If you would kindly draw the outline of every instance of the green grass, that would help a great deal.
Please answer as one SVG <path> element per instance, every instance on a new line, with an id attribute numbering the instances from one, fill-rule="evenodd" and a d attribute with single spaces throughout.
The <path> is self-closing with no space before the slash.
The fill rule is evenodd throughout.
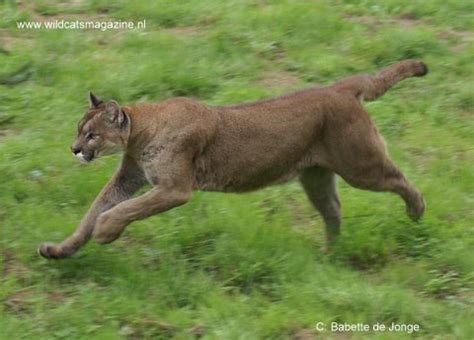
<path id="1" fill-rule="evenodd" d="M 466 1 L 240 1 L 135 1 L 111 0 L 54 1 L 40 0 L 21 7 L 14 1 L 0 2 L 0 47 L 10 53 L 0 53 L 0 80 L 13 77 L 24 64 L 31 63 L 31 78 L 15 85 L 0 85 L 0 339 L 98 338 L 192 338 L 200 334 L 209 339 L 289 338 L 307 336 L 396 339 L 413 337 L 405 333 L 317 333 L 316 322 L 418 323 L 422 330 L 414 335 L 422 338 L 470 339 L 474 333 L 474 195 L 474 132 L 473 3 Z M 324 244 L 323 225 L 296 182 L 244 195 L 195 193 L 191 202 L 170 212 L 131 225 L 119 241 L 104 247 L 91 243 L 73 258 L 58 262 L 42 260 L 34 251 L 42 241 L 59 241 L 71 233 L 100 189 L 116 168 L 118 157 L 104 158 L 87 167 L 72 159 L 69 149 L 78 121 L 87 107 L 86 92 L 92 88 L 99 96 L 124 102 L 157 101 L 176 95 L 191 96 L 212 104 L 234 103 L 271 96 L 317 83 L 324 84 L 358 72 L 372 72 L 403 58 L 421 58 L 431 68 L 428 77 L 407 80 L 367 107 L 387 142 L 391 156 L 424 195 L 428 205 L 423 222 L 413 223 L 405 216 L 402 201 L 393 195 L 359 191 L 339 181 L 343 213 L 343 234 L 331 255 L 321 255 L 319 248 Z M 113 31 L 17 30 L 16 20 L 76 19 L 81 20 L 147 20 L 147 30 Z"/>

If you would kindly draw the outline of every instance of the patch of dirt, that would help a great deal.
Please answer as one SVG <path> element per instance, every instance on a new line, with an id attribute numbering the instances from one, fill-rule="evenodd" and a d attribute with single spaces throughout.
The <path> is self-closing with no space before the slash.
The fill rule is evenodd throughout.
<path id="1" fill-rule="evenodd" d="M 306 328 L 302 328 L 294 331 L 292 338 L 296 340 L 310 340 L 323 339 L 340 340 L 344 340 L 351 339 L 351 336 L 347 333 L 335 332 L 331 332 L 329 336 L 328 333 L 319 333 L 315 330 L 310 329 Z"/>
<path id="2" fill-rule="evenodd" d="M 69 8 L 74 7 L 78 8 L 83 5 L 88 1 L 85 0 L 70 0 L 66 2 L 59 2 L 55 1 L 53 2 L 56 7 L 63 8 Z"/>
<path id="3" fill-rule="evenodd" d="M 349 21 L 353 23 L 360 24 L 374 28 L 378 27 L 382 25 L 382 23 L 378 18 L 371 16 L 359 16 L 347 15 L 343 17 Z"/>
<path id="4" fill-rule="evenodd" d="M 9 276 L 13 276 L 17 278 L 17 279 L 21 279 L 25 276 L 28 271 L 27 267 L 22 264 L 16 257 L 13 251 L 7 249 L 2 251 L 1 255 L 3 259 L 3 267 L 1 275 L 3 279 Z M 1 139 L 1 130 L 0 132 L 0 141 Z"/>
<path id="5" fill-rule="evenodd" d="M 3 129 L 1 130 L 0 131 L 0 143 L 5 139 L 14 134 L 13 133 L 11 130 L 7 130 Z"/>
<path id="6" fill-rule="evenodd" d="M 353 23 L 361 24 L 367 26 L 371 28 L 378 28 L 385 24 L 392 24 L 407 28 L 410 27 L 414 27 L 421 24 L 424 24 L 424 21 L 409 15 L 405 15 L 397 17 L 393 19 L 381 20 L 377 17 L 365 15 L 364 16 L 360 16 L 346 15 L 344 18 Z"/>
<path id="7" fill-rule="evenodd" d="M 38 299 L 45 297 L 47 301 L 55 305 L 62 303 L 65 298 L 64 293 L 59 291 L 51 292 L 39 292 L 31 287 L 21 289 L 9 295 L 2 301 L 7 312 L 15 314 L 27 314 L 32 312 L 33 306 Z M 1 278 L 6 278 L 12 276 L 16 278 L 18 282 L 24 282 L 30 270 L 18 260 L 13 251 L 9 249 L 5 249 L 0 253 L 3 263 L 1 274 Z"/>
<path id="8" fill-rule="evenodd" d="M 48 301 L 54 303 L 52 304 L 57 305 L 61 304 L 65 300 L 66 296 L 63 292 L 59 291 L 55 292 L 50 292 L 46 294 Z"/>
<path id="9" fill-rule="evenodd" d="M 94 36 L 96 44 L 100 46 L 115 45 L 120 43 L 126 35 L 127 30 L 116 30 L 113 35 L 111 35 L 95 34 Z M 102 31 L 98 31 L 96 32 L 100 32 Z"/>
<path id="10" fill-rule="evenodd" d="M 19 44 L 28 45 L 29 47 L 33 46 L 34 41 L 31 38 L 26 31 L 21 33 L 21 35 L 15 35 L 11 32 L 6 29 L 0 29 L 0 47 L 4 54 L 10 54 L 9 50 Z"/>
<path id="11" fill-rule="evenodd" d="M 288 88 L 298 83 L 299 79 L 297 76 L 292 73 L 285 71 L 278 72 L 274 72 L 266 74 L 256 83 L 262 87 L 273 88 Z"/>
<path id="12" fill-rule="evenodd" d="M 444 40 L 452 41 L 456 41 L 456 43 L 450 47 L 450 50 L 455 53 L 459 53 L 463 52 L 466 48 L 474 43 L 474 32 L 468 31 L 460 31 L 448 28 L 444 29 L 437 34 L 437 37 Z"/>
<path id="13" fill-rule="evenodd" d="M 450 29 L 445 29 L 439 33 L 439 37 L 446 39 L 449 38 L 457 38 L 468 41 L 474 41 L 474 32 L 468 31 L 461 31 L 452 29 L 448 28 Z"/>
<path id="14" fill-rule="evenodd" d="M 27 314 L 31 313 L 33 309 L 33 305 L 40 299 L 44 296 L 48 302 L 54 305 L 58 305 L 64 301 L 65 297 L 64 293 L 59 291 L 57 292 L 51 292 L 41 293 L 32 288 L 26 288 L 18 291 L 6 297 L 3 303 L 6 309 L 9 313 L 18 314 Z"/>
<path id="15" fill-rule="evenodd" d="M 463 291 L 458 293 L 454 298 L 461 303 L 465 304 L 469 306 L 474 306 L 474 293 L 470 290 L 463 290 Z"/>
<path id="16" fill-rule="evenodd" d="M 394 19 L 393 21 L 398 23 L 403 27 L 411 27 L 419 25 L 424 23 L 423 20 L 420 19 L 412 15 L 408 14 L 404 14 Z"/>
<path id="17" fill-rule="evenodd" d="M 18 2 L 18 8 L 22 11 L 27 13 L 28 15 L 32 20 L 42 22 L 47 21 L 47 20 L 44 16 L 37 14 L 34 8 L 34 4 L 28 3 L 21 1 L 22 2 Z"/>
<path id="18" fill-rule="evenodd" d="M 159 321 L 150 319 L 142 319 L 136 322 L 131 322 L 124 320 L 120 323 L 122 324 L 119 331 L 119 334 L 129 339 L 139 339 L 144 338 L 145 331 L 154 333 L 155 336 L 161 338 L 172 338 L 177 330 L 177 327 L 166 322 Z"/>
<path id="19" fill-rule="evenodd" d="M 194 338 L 199 339 L 203 337 L 206 333 L 207 329 L 207 327 L 203 325 L 197 324 L 190 328 L 189 331 L 194 337 Z"/>
<path id="20" fill-rule="evenodd" d="M 17 314 L 27 314 L 32 311 L 31 300 L 33 296 L 33 292 L 28 289 L 24 289 L 26 290 L 21 290 L 12 294 L 5 299 L 4 304 L 6 311 L 10 313 Z"/>
<path id="21" fill-rule="evenodd" d="M 411 15 L 407 14 L 395 18 L 383 21 L 376 17 L 372 16 L 360 16 L 346 15 L 345 19 L 353 23 L 364 25 L 371 29 L 375 29 L 379 28 L 385 24 L 390 24 L 397 25 L 404 28 L 411 28 L 423 24 L 435 28 L 433 24 L 428 23 L 422 19 L 417 18 Z M 474 32 L 456 30 L 449 28 L 443 28 L 440 32 L 438 29 L 437 37 L 444 40 L 457 40 L 459 41 L 450 47 L 452 52 L 457 53 L 463 52 L 468 46 L 474 42 Z"/>
<path id="22" fill-rule="evenodd" d="M 74 14 L 63 14 L 59 13 L 48 17 L 55 20 L 58 19 L 63 19 L 67 21 L 74 21 L 78 20 L 79 21 L 106 21 L 114 19 L 104 14 L 93 14 L 95 15 L 89 14 L 80 13 Z M 44 20 L 47 21 L 49 20 Z"/>
<path id="23" fill-rule="evenodd" d="M 172 35 L 176 37 L 188 37 L 193 36 L 200 35 L 202 32 L 201 28 L 197 26 L 185 26 L 183 27 L 176 27 L 161 29 L 160 32 L 161 32 Z"/>
<path id="24" fill-rule="evenodd" d="M 12 272 L 12 264 L 14 260 L 14 255 L 12 251 L 8 250 L 4 250 L 2 253 L 3 260 L 3 264 L 2 277 L 4 277 L 8 275 Z"/>
<path id="25" fill-rule="evenodd" d="M 18 2 L 19 10 L 26 12 L 33 21 L 42 22 L 46 22 L 61 19 L 72 21 L 78 20 L 81 21 L 101 21 L 105 20 L 110 19 L 107 15 L 103 14 L 96 14 L 76 13 L 72 14 L 68 13 L 60 13 L 48 15 L 41 14 L 37 12 L 34 4 L 23 2 Z M 65 3 L 61 6 L 65 8 L 66 6 L 71 7 L 76 6 L 83 1 L 74 1 L 71 3 Z M 55 3 L 55 6 L 62 7 Z"/>
<path id="26" fill-rule="evenodd" d="M 310 329 L 296 329 L 293 335 L 293 339 L 296 340 L 312 340 L 317 339 L 315 331 Z"/>

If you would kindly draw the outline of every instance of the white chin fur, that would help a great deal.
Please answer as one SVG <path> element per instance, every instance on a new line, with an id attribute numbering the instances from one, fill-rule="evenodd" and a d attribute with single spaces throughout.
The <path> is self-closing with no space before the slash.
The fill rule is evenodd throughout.
<path id="1" fill-rule="evenodd" d="M 82 152 L 78 152 L 80 153 L 75 154 L 75 157 L 82 163 L 88 163 L 90 162 L 86 160 L 85 157 Z"/>

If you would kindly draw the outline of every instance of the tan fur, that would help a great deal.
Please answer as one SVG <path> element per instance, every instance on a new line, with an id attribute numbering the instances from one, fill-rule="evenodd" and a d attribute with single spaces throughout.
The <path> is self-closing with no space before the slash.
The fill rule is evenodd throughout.
<path id="1" fill-rule="evenodd" d="M 392 191 L 404 199 L 409 215 L 416 220 L 423 214 L 424 202 L 420 193 L 406 181 L 404 176 L 388 157 L 383 143 L 374 124 L 361 104 L 361 100 L 374 100 L 399 81 L 408 77 L 426 75 L 427 69 L 423 63 L 413 60 L 406 60 L 389 67 L 376 76 L 355 76 L 344 79 L 331 86 L 300 91 L 272 99 L 239 105 L 218 107 L 208 106 L 192 99 L 175 98 L 156 104 L 142 104 L 130 107 L 121 107 L 114 101 L 104 103 L 90 94 L 91 107 L 79 124 L 78 134 L 72 150 L 88 161 L 109 150 L 123 149 L 124 155 L 120 168 L 101 192 L 73 235 L 59 244 L 43 244 L 38 251 L 46 258 L 62 258 L 72 255 L 93 236 L 100 243 L 107 243 L 117 239 L 129 223 L 167 210 L 187 202 L 193 190 L 232 192 L 244 192 L 287 181 L 298 176 L 308 197 L 325 221 L 328 241 L 332 241 L 339 231 L 340 221 L 340 205 L 336 190 L 335 174 L 339 175 L 354 187 L 375 191 Z M 133 194 L 147 183 L 152 184 L 152 190 L 132 199 Z"/>

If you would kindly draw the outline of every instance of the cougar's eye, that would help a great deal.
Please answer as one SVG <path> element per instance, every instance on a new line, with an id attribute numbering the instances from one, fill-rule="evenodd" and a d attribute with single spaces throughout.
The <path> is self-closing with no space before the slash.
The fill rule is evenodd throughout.
<path id="1" fill-rule="evenodd" d="M 97 135 L 91 132 L 87 132 L 85 136 L 86 140 L 90 140 L 95 139 Z"/>

